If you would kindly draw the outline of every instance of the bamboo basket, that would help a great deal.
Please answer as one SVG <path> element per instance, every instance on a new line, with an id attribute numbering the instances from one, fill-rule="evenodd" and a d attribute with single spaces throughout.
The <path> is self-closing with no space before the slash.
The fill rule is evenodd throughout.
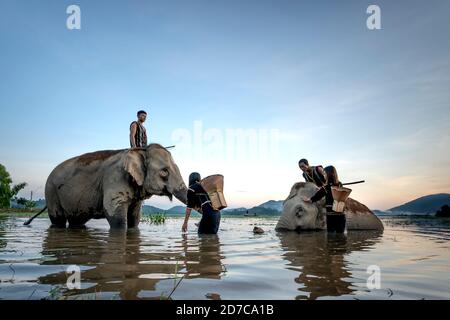
<path id="1" fill-rule="evenodd" d="M 220 210 L 226 208 L 227 206 L 226 200 L 225 200 L 223 191 L 224 187 L 224 176 L 219 174 L 215 174 L 217 175 L 212 175 L 205 178 L 200 181 L 201 185 L 208 195 L 210 199 L 212 208 L 215 210 Z"/>
<path id="2" fill-rule="evenodd" d="M 338 212 L 344 212 L 345 206 L 345 202 L 349 196 L 352 191 L 351 189 L 343 187 L 332 187 L 331 190 L 332 190 L 333 202 L 333 208 L 332 206 L 333 211 Z"/>

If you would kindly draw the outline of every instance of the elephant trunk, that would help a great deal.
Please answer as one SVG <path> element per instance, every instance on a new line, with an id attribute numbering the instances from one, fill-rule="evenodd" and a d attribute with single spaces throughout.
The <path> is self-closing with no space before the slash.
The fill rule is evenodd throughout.
<path id="1" fill-rule="evenodd" d="M 187 192 L 188 190 L 185 184 L 183 183 L 171 193 L 180 201 L 184 204 L 187 204 Z"/>

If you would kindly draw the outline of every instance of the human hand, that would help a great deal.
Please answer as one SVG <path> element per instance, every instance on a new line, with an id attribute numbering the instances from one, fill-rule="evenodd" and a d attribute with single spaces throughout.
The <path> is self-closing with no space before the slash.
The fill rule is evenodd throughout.
<path id="1" fill-rule="evenodd" d="M 183 223 L 182 228 L 182 232 L 185 233 L 187 232 L 188 225 L 185 221 L 185 223 Z"/>

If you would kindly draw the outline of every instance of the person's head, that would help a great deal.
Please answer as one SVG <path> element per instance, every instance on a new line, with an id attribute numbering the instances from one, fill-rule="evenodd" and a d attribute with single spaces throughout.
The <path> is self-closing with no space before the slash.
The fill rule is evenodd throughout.
<path id="1" fill-rule="evenodd" d="M 137 112 L 137 117 L 139 121 L 143 123 L 144 122 L 145 122 L 147 115 L 146 111 L 142 110 L 141 110 Z"/>
<path id="2" fill-rule="evenodd" d="M 328 166 L 324 168 L 324 172 L 325 171 L 328 183 L 332 185 L 337 185 L 339 184 L 339 180 L 338 176 L 337 171 L 334 166 Z"/>
<path id="3" fill-rule="evenodd" d="M 201 179 L 201 175 L 197 172 L 192 172 L 189 177 L 189 186 L 193 185 L 195 183 L 200 181 Z"/>
<path id="4" fill-rule="evenodd" d="M 309 163 L 307 159 L 301 159 L 298 164 L 300 169 L 304 172 L 308 170 L 309 168 Z"/>

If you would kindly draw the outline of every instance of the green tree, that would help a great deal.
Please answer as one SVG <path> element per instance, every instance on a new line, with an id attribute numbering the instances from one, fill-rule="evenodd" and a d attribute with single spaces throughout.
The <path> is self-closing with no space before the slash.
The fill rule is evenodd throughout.
<path id="1" fill-rule="evenodd" d="M 10 175 L 2 164 L 0 164 L 0 208 L 9 208 L 11 199 L 17 195 L 19 191 L 25 188 L 26 183 L 22 183 L 12 186 L 11 187 L 12 181 Z"/>
<path id="2" fill-rule="evenodd" d="M 22 197 L 18 198 L 19 197 L 15 197 L 14 200 L 15 200 L 17 204 L 22 205 L 29 209 L 34 208 L 36 206 L 36 202 L 35 202 L 31 200 L 26 199 Z"/>

